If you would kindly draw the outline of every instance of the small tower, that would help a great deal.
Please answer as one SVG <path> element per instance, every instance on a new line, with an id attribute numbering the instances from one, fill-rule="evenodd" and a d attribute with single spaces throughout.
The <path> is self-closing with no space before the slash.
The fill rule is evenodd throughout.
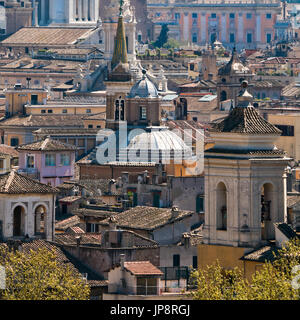
<path id="1" fill-rule="evenodd" d="M 248 85 L 246 81 L 242 81 L 242 89 L 237 98 L 237 105 L 224 120 L 214 125 L 211 130 L 211 137 L 215 142 L 215 146 L 205 152 L 205 211 L 204 244 L 250 248 L 254 248 L 270 240 L 275 238 L 274 223 L 284 221 L 284 201 L 283 174 L 289 160 L 284 151 L 276 149 L 274 142 L 281 133 L 279 129 L 260 116 L 252 104 L 253 98 L 247 89 Z"/>
<path id="2" fill-rule="evenodd" d="M 127 48 L 123 17 L 123 1 L 121 0 L 119 14 L 117 31 L 115 41 L 113 57 L 109 67 L 108 78 L 105 82 L 107 94 L 106 97 L 107 104 L 106 123 L 106 127 L 110 129 L 118 129 L 120 121 L 125 121 L 125 116 L 126 110 L 125 99 L 131 88 L 132 84 L 127 55 Z"/>
<path id="3" fill-rule="evenodd" d="M 219 69 L 218 74 L 217 92 L 218 96 L 218 108 L 222 110 L 222 102 L 230 99 L 233 100 L 235 107 L 237 104 L 237 96 L 239 92 L 241 84 L 244 80 L 250 82 L 253 77 L 253 75 L 249 68 L 243 65 L 238 56 L 236 49 L 234 47 L 230 61 L 224 66 Z"/>
<path id="4" fill-rule="evenodd" d="M 217 66 L 217 58 L 215 52 L 210 48 L 208 48 L 202 55 L 202 76 L 203 80 L 207 81 L 208 80 L 217 80 L 217 73 L 218 75 Z"/>

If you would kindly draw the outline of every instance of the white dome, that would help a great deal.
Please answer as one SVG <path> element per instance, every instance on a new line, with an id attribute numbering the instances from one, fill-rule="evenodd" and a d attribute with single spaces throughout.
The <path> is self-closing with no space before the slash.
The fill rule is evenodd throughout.
<path id="1" fill-rule="evenodd" d="M 137 135 L 131 139 L 129 143 L 126 151 L 128 155 L 131 159 L 128 161 L 139 162 L 154 162 L 169 163 L 170 159 L 178 160 L 187 159 L 192 159 L 193 157 L 192 148 L 187 145 L 178 135 L 171 131 L 166 128 L 159 127 L 149 132 L 145 132 Z"/>

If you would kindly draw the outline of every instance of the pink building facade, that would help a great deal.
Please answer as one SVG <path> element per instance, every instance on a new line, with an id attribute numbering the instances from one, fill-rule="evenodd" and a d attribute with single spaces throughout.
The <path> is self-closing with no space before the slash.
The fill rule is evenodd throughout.
<path id="1" fill-rule="evenodd" d="M 201 45 L 205 45 L 216 40 L 222 42 L 225 47 L 230 48 L 236 46 L 238 50 L 245 48 L 260 48 L 264 47 L 273 41 L 275 37 L 274 25 L 276 24 L 277 17 L 282 11 L 280 0 L 201 0 L 189 2 L 170 0 L 165 3 L 158 3 L 158 0 L 151 0 L 148 4 L 148 9 L 151 19 L 155 22 L 154 38 L 157 38 L 161 29 L 161 25 L 167 23 L 169 28 L 169 37 L 179 40 Z"/>
<path id="2" fill-rule="evenodd" d="M 75 147 L 47 138 L 46 140 L 26 145 L 21 146 L 18 148 L 19 154 L 19 173 L 27 175 L 45 184 L 49 184 L 54 187 L 64 182 L 74 178 L 75 168 Z"/>

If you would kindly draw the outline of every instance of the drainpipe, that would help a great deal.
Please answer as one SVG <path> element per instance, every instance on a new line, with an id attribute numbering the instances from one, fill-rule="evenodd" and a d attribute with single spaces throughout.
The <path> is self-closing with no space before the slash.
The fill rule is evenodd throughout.
<path id="1" fill-rule="evenodd" d="M 287 215 L 287 168 L 284 169 L 283 178 L 283 187 L 284 203 L 284 223 L 287 223 L 288 222 Z"/>

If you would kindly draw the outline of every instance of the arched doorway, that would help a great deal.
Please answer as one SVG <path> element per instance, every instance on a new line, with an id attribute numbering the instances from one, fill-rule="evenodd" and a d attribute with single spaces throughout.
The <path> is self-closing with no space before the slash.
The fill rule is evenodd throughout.
<path id="1" fill-rule="evenodd" d="M 220 95 L 220 101 L 226 101 L 227 99 L 227 92 L 226 91 L 222 91 Z"/>
<path id="2" fill-rule="evenodd" d="M 274 216 L 273 210 L 274 202 L 273 196 L 274 194 L 274 187 L 271 183 L 267 183 L 262 186 L 261 193 L 261 230 L 262 240 L 269 240 L 274 239 L 275 235 L 275 232 L 273 224 Z"/>
<path id="3" fill-rule="evenodd" d="M 34 232 L 35 236 L 45 236 L 47 231 L 47 222 L 46 224 L 47 218 L 47 210 L 45 206 L 41 205 L 39 205 L 35 210 L 35 217 Z"/>
<path id="4" fill-rule="evenodd" d="M 24 224 L 25 218 L 25 211 L 23 207 L 22 206 L 18 206 L 14 209 L 13 214 L 13 236 L 15 237 L 24 236 L 24 232 L 25 232 L 24 228 L 25 222 Z"/>
<path id="5" fill-rule="evenodd" d="M 224 183 L 220 182 L 217 186 L 217 190 L 216 188 L 217 194 L 216 200 L 217 218 L 217 230 L 222 230 L 226 231 L 227 229 L 227 189 Z"/>

